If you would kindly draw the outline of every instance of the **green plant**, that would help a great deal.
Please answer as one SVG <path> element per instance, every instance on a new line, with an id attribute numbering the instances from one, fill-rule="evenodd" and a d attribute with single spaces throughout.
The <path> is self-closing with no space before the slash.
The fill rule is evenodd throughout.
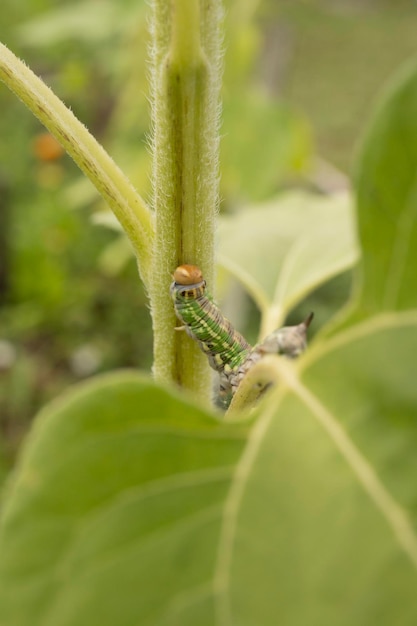
<path id="1" fill-rule="evenodd" d="M 154 1 L 155 218 L 113 163 L 59 101 L 6 50 L 1 48 L 0 74 L 59 138 L 108 201 L 132 243 L 152 304 L 156 337 L 155 364 L 156 381 L 135 373 L 111 374 L 86 383 L 50 405 L 38 417 L 6 494 L 0 532 L 0 622 L 9 626 L 117 624 L 276 626 L 330 626 L 416 624 L 415 586 L 417 563 L 415 446 L 417 394 L 414 378 L 417 327 L 416 272 L 417 71 L 415 65 L 401 76 L 377 112 L 360 159 L 357 180 L 357 219 L 361 255 L 356 272 L 356 288 L 348 309 L 317 336 L 308 353 L 293 364 L 272 355 L 251 370 L 252 380 L 273 380 L 278 384 L 253 414 L 221 419 L 208 408 L 208 366 L 190 339 L 174 331 L 175 317 L 169 295 L 170 274 L 181 261 L 197 263 L 212 283 L 214 220 L 217 198 L 217 126 L 220 7 L 217 2 L 195 3 L 178 0 L 172 4 Z M 355 263 L 357 255 L 350 203 L 344 197 L 318 198 L 292 194 L 253 211 L 224 219 L 220 229 L 221 263 L 239 278 L 262 312 L 262 335 L 279 325 L 289 310 L 316 286 Z M 199 404 L 172 386 L 174 380 L 202 398 Z"/>

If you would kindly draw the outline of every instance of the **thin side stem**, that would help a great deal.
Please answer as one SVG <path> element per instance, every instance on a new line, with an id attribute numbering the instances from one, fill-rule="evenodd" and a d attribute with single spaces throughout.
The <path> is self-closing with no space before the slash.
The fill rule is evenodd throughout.
<path id="1" fill-rule="evenodd" d="M 79 167 L 88 177 L 108 204 L 125 231 L 132 245 L 138 261 L 139 270 L 146 286 L 148 287 L 154 229 L 152 215 L 148 207 L 126 177 L 106 152 L 85 127 L 50 89 L 20 60 L 2 44 L 0 44 L 0 79 L 16 94 L 63 146 Z"/>

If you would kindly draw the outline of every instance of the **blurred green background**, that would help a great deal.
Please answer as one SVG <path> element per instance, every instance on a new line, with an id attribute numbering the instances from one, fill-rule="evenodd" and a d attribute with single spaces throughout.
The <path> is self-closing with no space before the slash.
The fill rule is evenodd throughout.
<path id="1" fill-rule="evenodd" d="M 43 128 L 4 86 L 0 88 L 0 434 L 4 472 L 12 459 L 35 411 L 70 383 L 98 372 L 121 367 L 151 368 L 151 325 L 146 299 L 135 266 L 118 234 L 97 224 L 106 209 L 96 192 Z M 265 200 L 288 188 L 305 188 L 325 192 L 345 188 L 352 173 L 353 156 L 372 109 L 372 102 L 386 81 L 404 61 L 416 53 L 417 7 L 415 0 L 228 0 L 226 4 L 221 173 L 222 212 L 236 211 L 244 205 Z M 1 40 L 32 66 L 97 137 L 145 197 L 150 198 L 149 110 L 147 76 L 149 3 L 139 0 L 93 0 L 82 2 L 47 0 L 2 0 Z"/>

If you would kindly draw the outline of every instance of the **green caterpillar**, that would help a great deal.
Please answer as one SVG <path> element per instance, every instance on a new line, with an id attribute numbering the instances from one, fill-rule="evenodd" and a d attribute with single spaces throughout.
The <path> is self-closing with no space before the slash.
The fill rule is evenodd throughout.
<path id="1" fill-rule="evenodd" d="M 199 346 L 208 357 L 211 367 L 221 373 L 227 365 L 233 368 L 241 364 L 248 356 L 252 348 L 242 335 L 235 330 L 229 320 L 224 317 L 218 308 L 206 294 L 206 282 L 199 267 L 192 265 L 180 265 L 173 274 L 174 281 L 171 285 L 171 292 L 176 313 L 188 335 L 198 342 Z"/>
<path id="2" fill-rule="evenodd" d="M 207 356 L 211 367 L 220 374 L 220 393 L 223 398 L 232 396 L 248 370 L 267 353 L 282 354 L 290 358 L 296 358 L 305 350 L 307 329 L 314 314 L 309 315 L 307 319 L 299 325 L 280 328 L 272 333 L 261 343 L 252 347 L 241 334 L 237 332 L 206 293 L 206 282 L 199 267 L 192 265 L 180 265 L 174 272 L 170 290 L 176 314 L 183 324 L 179 329 L 185 329 L 188 335 L 196 341 Z"/>

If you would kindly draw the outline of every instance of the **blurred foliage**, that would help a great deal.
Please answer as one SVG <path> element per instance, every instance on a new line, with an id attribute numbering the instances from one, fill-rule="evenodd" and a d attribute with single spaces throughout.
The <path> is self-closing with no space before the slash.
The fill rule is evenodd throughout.
<path id="1" fill-rule="evenodd" d="M 281 72 L 276 73 L 276 84 L 282 97 L 301 109 L 307 116 L 313 128 L 318 152 L 338 167 L 349 173 L 358 137 L 370 116 L 371 105 L 376 95 L 404 61 L 416 53 L 417 4 L 411 0 L 299 0 L 266 0 L 263 4 L 262 17 L 265 28 L 265 53 L 280 44 L 284 49 L 285 63 L 281 63 Z"/>
<path id="2" fill-rule="evenodd" d="M 151 325 L 146 305 L 146 298 L 133 263 L 124 266 L 117 276 L 100 261 L 104 250 L 114 242 L 112 234 L 91 224 L 89 211 L 76 210 L 100 204 L 91 186 L 83 181 L 78 170 L 36 121 L 6 89 L 1 89 L 0 150 L 1 196 L 0 323 L 0 426 L 6 437 L 6 453 L 11 459 L 34 411 L 73 381 L 99 371 L 126 366 L 136 366 L 149 369 L 151 361 Z M 99 13 L 94 3 L 81 3 L 76 7 L 68 3 L 32 2 L 24 10 L 11 1 L 3 4 L 2 39 L 31 65 L 104 143 L 112 143 L 111 127 L 117 111 L 119 86 L 135 59 L 132 49 L 121 42 L 130 37 L 130 24 L 135 25 L 138 20 L 127 20 L 132 8 L 126 3 L 121 6 L 103 3 Z M 135 137 L 130 136 L 131 144 L 143 142 L 147 120 L 146 115 Z M 146 98 L 137 98 L 146 113 Z M 141 6 L 134 2 L 135 12 L 140 14 Z M 112 50 L 123 50 L 123 54 L 114 54 Z M 145 86 L 144 58 L 142 82 Z"/>
<path id="3" fill-rule="evenodd" d="M 41 126 L 4 87 L 0 91 L 0 188 L 0 343 L 0 423 L 11 456 L 35 410 L 72 381 L 98 371 L 127 366 L 149 368 L 151 360 L 151 325 L 143 292 L 135 267 L 118 236 L 91 223 L 91 214 L 107 210 L 88 181 L 83 179 L 73 164 L 45 135 Z M 402 60 L 415 51 L 416 5 L 410 2 L 304 0 L 228 0 L 225 4 L 225 50 L 221 160 L 222 211 L 229 212 L 254 202 L 261 203 L 289 186 L 307 187 L 324 191 L 345 185 L 345 179 L 326 161 L 347 171 L 353 147 L 375 90 Z M 150 196 L 150 157 L 147 141 L 149 114 L 147 75 L 148 5 L 144 0 L 105 1 L 3 0 L 0 38 L 31 65 L 101 141 L 144 196 Z M 348 277 L 331 283 L 338 303 L 348 291 Z"/>

